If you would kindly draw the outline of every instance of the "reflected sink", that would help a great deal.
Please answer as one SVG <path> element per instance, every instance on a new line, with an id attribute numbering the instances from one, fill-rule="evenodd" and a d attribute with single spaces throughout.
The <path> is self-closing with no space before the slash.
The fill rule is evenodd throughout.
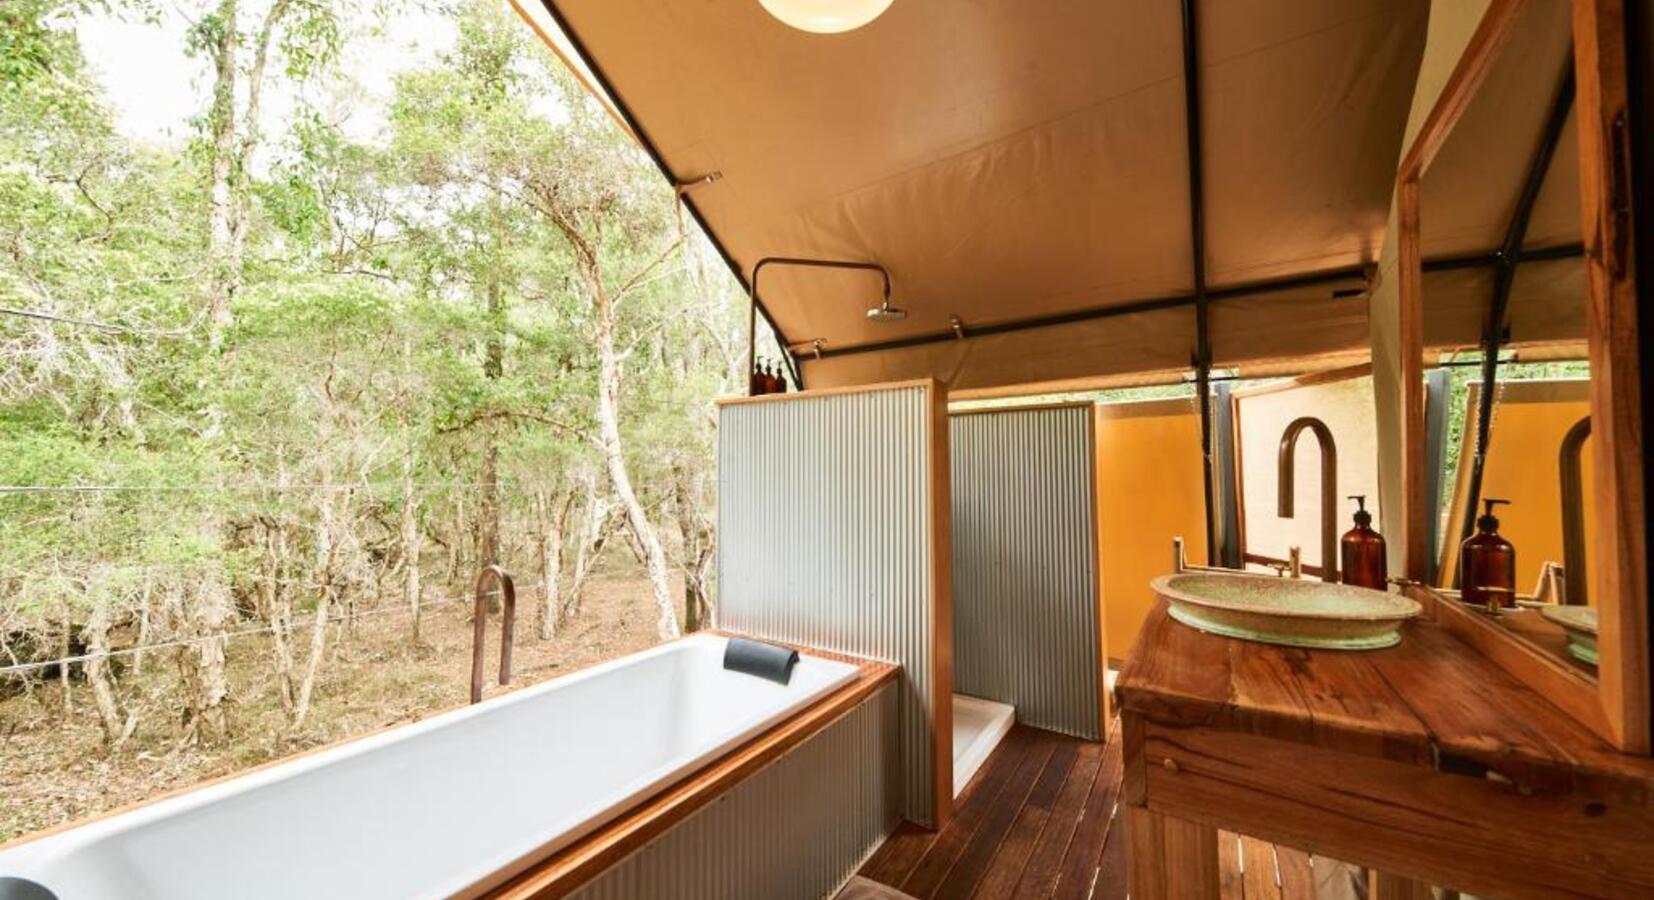
<path id="1" fill-rule="evenodd" d="M 1421 613 L 1420 603 L 1404 597 L 1354 586 L 1263 575 L 1201 571 L 1165 575 L 1151 581 L 1152 590 L 1168 601 L 1170 617 L 1199 630 L 1233 638 L 1306 648 L 1356 650 L 1390 647 L 1399 642 L 1401 624 Z"/>

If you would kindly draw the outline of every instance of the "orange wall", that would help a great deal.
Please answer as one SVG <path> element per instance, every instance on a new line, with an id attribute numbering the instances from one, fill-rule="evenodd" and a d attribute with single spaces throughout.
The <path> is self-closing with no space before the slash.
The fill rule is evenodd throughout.
<path id="1" fill-rule="evenodd" d="M 1589 411 L 1587 401 L 1531 402 L 1509 402 L 1508 394 L 1496 407 L 1484 477 L 1483 497 L 1509 499 L 1512 505 L 1497 508 L 1501 533 L 1516 547 L 1518 591 L 1525 594 L 1533 590 L 1543 562 L 1563 560 L 1558 452 L 1566 431 Z M 1593 478 L 1591 461 L 1592 441 L 1588 438 L 1583 449 L 1582 477 L 1584 492 L 1587 570 L 1594 561 Z M 1468 446 L 1460 459 L 1469 460 Z M 1462 492 L 1454 501 L 1463 505 Z M 1457 531 L 1449 538 L 1457 543 Z"/>
<path id="2" fill-rule="evenodd" d="M 1108 657 L 1120 661 L 1128 655 L 1155 597 L 1148 584 L 1151 579 L 1172 570 L 1172 538 L 1183 536 L 1190 563 L 1206 563 L 1203 483 L 1199 425 L 1192 399 L 1177 399 L 1099 405 L 1097 421 L 1098 511 L 1103 600 Z"/>

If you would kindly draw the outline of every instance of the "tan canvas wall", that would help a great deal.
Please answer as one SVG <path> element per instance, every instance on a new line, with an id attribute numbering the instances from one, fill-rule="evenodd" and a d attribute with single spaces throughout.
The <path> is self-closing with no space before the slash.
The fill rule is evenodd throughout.
<path id="1" fill-rule="evenodd" d="M 1108 657 L 1118 660 L 1126 658 L 1155 599 L 1148 581 L 1171 570 L 1173 538 L 1183 536 L 1190 562 L 1206 561 L 1204 504 L 1198 416 L 1192 398 L 1099 405 L 1097 423 L 1099 530 L 1103 601 Z"/>

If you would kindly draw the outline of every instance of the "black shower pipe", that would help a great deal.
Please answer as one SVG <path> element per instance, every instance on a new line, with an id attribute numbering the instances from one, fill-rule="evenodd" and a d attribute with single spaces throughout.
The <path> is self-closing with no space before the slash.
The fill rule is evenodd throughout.
<path id="1" fill-rule="evenodd" d="M 791 257 L 766 257 L 759 260 L 753 268 L 750 280 L 751 289 L 749 293 L 748 392 L 750 397 L 756 371 L 756 321 L 759 304 L 759 274 L 768 265 L 872 271 L 879 272 L 883 282 L 883 304 L 888 305 L 891 293 L 891 280 L 888 270 L 876 263 L 857 261 L 837 260 Z M 790 349 L 783 345 L 784 357 L 793 374 L 795 386 L 803 387 L 797 369 L 793 368 Z"/>

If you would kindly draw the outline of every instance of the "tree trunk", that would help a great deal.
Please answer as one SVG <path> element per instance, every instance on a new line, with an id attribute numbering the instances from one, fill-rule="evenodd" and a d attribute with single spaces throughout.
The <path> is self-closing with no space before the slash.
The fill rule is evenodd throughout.
<path id="1" fill-rule="evenodd" d="M 240 242 L 236 221 L 242 208 L 236 194 L 238 136 L 235 110 L 238 74 L 239 32 L 238 0 L 220 0 L 215 16 L 214 38 L 210 53 L 214 68 L 212 100 L 207 119 L 210 139 L 208 257 L 207 282 L 210 344 L 215 349 L 219 348 L 230 321 L 230 306 L 233 295 L 239 286 L 241 266 L 236 256 Z"/>
<path id="2" fill-rule="evenodd" d="M 408 433 L 406 412 L 403 417 L 404 444 L 402 454 L 400 536 L 404 570 L 402 590 L 403 602 L 410 610 L 411 622 L 411 641 L 417 646 L 421 640 L 421 632 L 420 559 L 423 537 L 417 517 L 417 499 L 414 492 L 413 472 L 414 454 L 411 437 Z"/>
<path id="3" fill-rule="evenodd" d="M 560 611 L 560 593 L 567 526 L 574 503 L 576 493 L 565 484 L 560 484 L 558 492 L 552 495 L 540 493 L 537 497 L 542 523 L 540 545 L 542 600 L 538 624 L 538 636 L 545 641 L 555 637 Z"/>
<path id="4" fill-rule="evenodd" d="M 588 487 L 584 526 L 577 547 L 572 575 L 564 597 L 562 615 L 564 619 L 570 618 L 579 612 L 586 583 L 614 527 L 607 501 L 597 493 L 598 487 L 595 477 L 582 480 Z"/>
<path id="5" fill-rule="evenodd" d="M 631 535 L 642 549 L 657 611 L 657 633 L 661 640 L 675 639 L 681 634 L 676 615 L 676 603 L 671 594 L 664 550 L 632 486 L 619 430 L 618 398 L 620 383 L 620 358 L 616 350 L 613 331 L 614 310 L 601 279 L 593 269 L 587 279 L 596 307 L 596 331 L 599 366 L 597 416 L 599 448 L 604 458 L 611 486 L 624 511 Z"/>
<path id="6" fill-rule="evenodd" d="M 298 689 L 289 729 L 295 731 L 302 728 L 309 712 L 314 689 L 326 645 L 326 631 L 331 610 L 338 598 L 339 524 L 342 509 L 348 509 L 352 490 L 334 491 L 331 466 L 324 466 L 321 481 L 322 501 L 317 532 L 317 606 L 312 620 L 309 653 Z"/>
<path id="7" fill-rule="evenodd" d="M 123 722 L 114 682 L 109 670 L 108 655 L 109 612 L 107 603 L 95 602 L 85 629 L 88 657 L 85 667 L 86 677 L 92 689 L 106 747 L 119 747 L 131 733 L 136 724 L 135 714 Z"/>

